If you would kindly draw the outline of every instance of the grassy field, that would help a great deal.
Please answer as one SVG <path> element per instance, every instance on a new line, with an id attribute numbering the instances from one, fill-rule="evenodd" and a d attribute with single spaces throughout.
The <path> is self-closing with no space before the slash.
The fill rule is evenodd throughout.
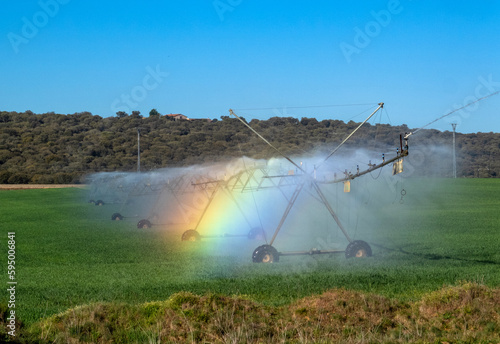
<path id="1" fill-rule="evenodd" d="M 16 232 L 16 307 L 18 317 L 28 325 L 76 306 L 100 302 L 115 302 L 136 305 L 146 302 L 167 300 L 174 293 L 185 291 L 198 295 L 212 293 L 230 296 L 243 296 L 270 307 L 286 305 L 305 297 L 336 288 L 372 293 L 404 302 L 415 300 L 446 285 L 455 285 L 464 280 L 495 288 L 500 287 L 500 215 L 500 180 L 488 179 L 405 180 L 404 203 L 397 201 L 380 208 L 375 232 L 366 237 L 373 250 L 373 257 L 347 260 L 343 255 L 325 256 L 283 257 L 278 264 L 256 264 L 251 262 L 251 253 L 257 245 L 254 241 L 239 238 L 209 239 L 199 242 L 180 242 L 180 235 L 185 228 L 154 227 L 147 230 L 137 230 L 135 220 L 111 221 L 110 216 L 118 206 L 110 205 L 98 207 L 85 202 L 86 191 L 78 189 L 0 191 L 1 216 L 0 254 L 7 257 L 7 232 Z M 5 263 L 0 268 L 2 278 L 7 282 L 7 267 Z M 5 304 L 8 296 L 5 290 L 0 296 L 0 300 Z"/>

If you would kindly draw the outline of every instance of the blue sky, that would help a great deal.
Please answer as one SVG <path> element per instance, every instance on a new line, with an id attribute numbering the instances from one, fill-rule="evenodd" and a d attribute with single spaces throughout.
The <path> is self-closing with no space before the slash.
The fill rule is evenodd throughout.
<path id="1" fill-rule="evenodd" d="M 65 114 L 86 111 L 105 117 L 114 116 L 116 111 L 139 111 L 146 116 L 153 107 L 163 114 L 181 113 L 193 118 L 226 116 L 230 108 L 247 119 L 256 118 L 263 119 L 276 115 L 362 121 L 379 102 L 385 102 L 385 108 L 373 121 L 418 128 L 445 114 L 478 98 L 500 90 L 500 1 L 430 1 L 421 0 L 351 1 L 277 1 L 251 0 L 131 1 L 59 0 L 19 1 L 3 1 L 0 37 L 1 110 L 21 112 L 27 110 L 40 113 L 52 111 Z M 428 126 L 440 130 L 451 130 L 450 122 L 458 122 L 458 132 L 500 132 L 500 94 Z M 364 104 L 353 106 L 327 106 L 325 105 Z"/>

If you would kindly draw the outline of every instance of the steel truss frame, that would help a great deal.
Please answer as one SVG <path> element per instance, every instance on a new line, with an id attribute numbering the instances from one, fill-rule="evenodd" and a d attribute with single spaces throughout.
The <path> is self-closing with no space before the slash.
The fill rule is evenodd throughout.
<path id="1" fill-rule="evenodd" d="M 336 183 L 347 182 L 381 168 L 387 165 L 401 160 L 408 155 L 408 138 L 412 133 L 405 133 L 404 137 L 400 135 L 400 148 L 394 158 L 387 160 L 383 159 L 382 163 L 378 164 L 369 164 L 369 168 L 364 171 L 358 171 L 354 174 L 346 172 L 344 178 L 332 180 L 334 181 L 321 182 L 316 180 L 313 175 L 309 174 L 299 165 L 289 158 L 252 128 L 242 119 L 230 109 L 230 114 L 238 119 L 248 128 L 297 168 L 303 173 L 299 175 L 282 175 L 274 176 L 271 178 L 290 179 L 300 179 L 292 196 L 288 201 L 288 204 L 277 226 L 269 243 L 258 247 L 254 251 L 252 255 L 253 262 L 264 263 L 278 262 L 280 256 L 291 256 L 306 255 L 325 254 L 344 253 L 346 258 L 357 257 L 372 256 L 371 248 L 367 242 L 360 240 L 353 240 L 348 233 L 322 191 L 320 185 Z M 277 237 L 300 194 L 305 184 L 310 184 L 315 191 L 320 201 L 325 207 L 349 243 L 345 250 L 320 250 L 314 249 L 306 251 L 285 251 L 279 252 L 273 245 Z M 365 123 L 380 109 L 383 108 L 384 103 L 380 103 L 375 111 L 340 143 L 323 161 L 320 166 L 325 162 Z"/>
<path id="2" fill-rule="evenodd" d="M 276 170 L 263 166 L 256 166 L 251 168 L 246 168 L 225 179 L 213 180 L 201 183 L 192 184 L 196 187 L 205 187 L 210 184 L 211 190 L 209 199 L 198 220 L 195 227 L 184 232 L 182 236 L 182 241 L 195 241 L 204 238 L 213 238 L 246 237 L 249 239 L 264 238 L 266 234 L 260 226 L 253 226 L 245 214 L 242 207 L 234 195 L 237 192 L 241 193 L 252 192 L 268 189 L 274 189 L 278 188 L 283 194 L 287 198 L 283 188 L 289 186 L 293 186 L 297 185 L 297 181 L 281 177 L 277 184 L 268 174 Z M 232 202 L 235 205 L 250 229 L 248 233 L 236 234 L 226 233 L 222 235 L 203 235 L 199 233 L 199 229 L 213 201 L 220 192 L 223 192 Z"/>

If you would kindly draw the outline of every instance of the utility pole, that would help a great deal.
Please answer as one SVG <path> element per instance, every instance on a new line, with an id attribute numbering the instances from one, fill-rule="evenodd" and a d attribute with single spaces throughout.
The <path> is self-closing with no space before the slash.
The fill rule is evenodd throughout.
<path id="1" fill-rule="evenodd" d="M 137 172 L 140 173 L 140 130 L 141 129 L 137 128 L 137 135 L 138 151 L 138 155 L 137 168 Z"/>
<path id="2" fill-rule="evenodd" d="M 455 136 L 457 123 L 451 123 L 453 130 L 453 178 L 456 178 L 457 171 L 456 166 L 456 147 L 455 149 L 456 138 Z"/>

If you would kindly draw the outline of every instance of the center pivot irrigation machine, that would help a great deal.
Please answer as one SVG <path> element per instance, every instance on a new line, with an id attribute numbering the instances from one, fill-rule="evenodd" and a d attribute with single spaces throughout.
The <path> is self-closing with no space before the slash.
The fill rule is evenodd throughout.
<path id="1" fill-rule="evenodd" d="M 335 177 L 331 180 L 317 180 L 316 175 L 317 169 L 338 151 L 341 146 L 345 144 L 354 133 L 383 107 L 384 103 L 379 103 L 377 108 L 342 141 L 320 164 L 316 165 L 312 173 L 307 172 L 302 163 L 298 164 L 274 146 L 231 110 L 228 111 L 296 168 L 296 173 L 284 173 L 275 169 L 258 168 L 246 169 L 225 180 L 213 180 L 201 185 L 210 185 L 211 189 L 209 200 L 199 219 L 195 228 L 184 232 L 181 240 L 198 240 L 207 236 L 200 235 L 197 230 L 212 201 L 219 190 L 224 190 L 237 205 L 236 199 L 232 195 L 232 191 L 257 191 L 269 188 L 278 188 L 287 201 L 287 205 L 276 228 L 268 242 L 265 231 L 260 227 L 253 227 L 248 234 L 248 238 L 263 237 L 267 243 L 256 248 L 253 253 L 252 260 L 257 263 L 267 263 L 278 262 L 281 256 L 291 256 L 325 254 L 345 253 L 345 258 L 371 256 L 372 252 L 370 245 L 366 242 L 361 240 L 353 240 L 339 218 L 322 190 L 321 185 L 339 183 L 344 183 L 344 190 L 348 191 L 350 187 L 350 181 L 354 179 L 393 163 L 393 175 L 403 171 L 403 158 L 408 155 L 408 139 L 411 133 L 400 134 L 400 146 L 397 150 L 395 156 L 386 160 L 384 154 L 381 163 L 377 164 L 368 163 L 369 168 L 363 171 L 358 170 L 354 173 L 345 172 L 342 178 Z M 279 251 L 273 246 L 277 237 L 299 196 L 305 189 L 325 207 L 349 243 L 345 250 L 324 250 L 314 249 L 306 251 Z M 244 215 L 242 208 L 238 206 L 239 211 Z M 250 225 L 249 221 L 245 218 L 246 222 Z"/>
<path id="2" fill-rule="evenodd" d="M 406 133 L 400 136 L 400 145 L 395 157 L 387 160 L 384 158 L 380 164 L 368 164 L 369 168 L 364 171 L 357 170 L 356 174 L 345 172 L 345 177 L 328 181 L 320 181 L 316 179 L 316 170 L 339 150 L 340 147 L 345 144 L 350 137 L 378 111 L 383 108 L 384 103 L 379 103 L 377 108 L 344 139 L 314 170 L 312 174 L 308 173 L 301 165 L 296 163 L 268 141 L 231 110 L 230 114 L 239 120 L 267 144 L 298 169 L 302 173 L 294 175 L 266 177 L 269 178 L 292 178 L 297 180 L 295 191 L 290 199 L 278 225 L 275 230 L 269 243 L 260 246 L 255 249 L 252 256 L 253 262 L 262 263 L 278 262 L 281 256 L 288 256 L 345 253 L 345 258 L 371 256 L 372 250 L 368 243 L 362 240 L 353 240 L 350 236 L 321 189 L 320 184 L 344 183 L 345 187 L 348 188 L 351 180 L 381 168 L 389 164 L 393 163 L 393 175 L 402 172 L 403 168 L 403 158 L 408 155 L 408 139 L 411 133 Z M 349 243 L 345 250 L 322 250 L 314 249 L 307 251 L 285 251 L 279 252 L 273 245 L 276 238 L 296 201 L 305 185 L 310 185 L 317 195 L 319 199 L 331 216 Z"/>
<path id="3" fill-rule="evenodd" d="M 105 203 L 121 203 L 122 207 L 130 203 L 131 196 L 140 196 L 153 195 L 157 198 L 146 217 L 138 222 L 137 228 L 146 228 L 163 223 L 158 214 L 169 215 L 165 209 L 179 209 L 184 223 L 197 223 L 182 234 L 182 241 L 195 241 L 205 238 L 236 237 L 246 237 L 250 239 L 264 240 L 266 244 L 258 246 L 253 252 L 252 257 L 253 262 L 262 263 L 278 262 L 281 256 L 293 256 L 344 253 L 346 258 L 372 256 L 371 246 L 365 241 L 352 239 L 336 212 L 325 194 L 328 184 L 344 183 L 344 192 L 350 192 L 350 181 L 391 164 L 393 176 L 403 172 L 403 160 L 409 154 L 408 141 L 410 137 L 431 124 L 485 99 L 500 93 L 496 91 L 452 111 L 411 132 L 406 132 L 399 137 L 399 145 L 394 156 L 387 158 L 382 153 L 382 162 L 373 164 L 369 161 L 367 170 L 360 170 L 359 165 L 354 173 L 346 171 L 340 179 L 335 175 L 317 179 L 317 171 L 325 163 L 371 118 L 384 107 L 384 103 L 379 103 L 377 108 L 344 139 L 311 171 L 291 159 L 262 136 L 243 119 L 230 110 L 230 115 L 236 118 L 287 161 L 295 167 L 295 171 L 258 163 L 248 169 L 243 159 L 243 165 L 225 174 L 223 178 L 214 177 L 197 167 L 196 172 L 182 170 L 175 172 L 170 171 L 167 179 L 163 178 L 145 181 L 141 179 L 133 186 L 125 181 L 124 175 L 120 174 L 109 175 L 101 174 L 95 177 L 90 202 L 100 206 Z M 331 217 L 348 243 L 346 249 L 318 249 L 287 251 L 278 251 L 274 246 L 276 239 L 302 192 L 306 192 L 320 203 Z M 267 235 L 259 215 L 255 198 L 253 200 L 259 219 L 258 225 L 243 211 L 249 209 L 239 204 L 243 199 L 235 197 L 236 192 L 241 193 L 276 189 L 286 201 L 286 206 L 272 235 Z M 207 211 L 214 204 L 214 200 L 218 194 L 226 195 L 242 216 L 250 230 L 244 233 L 216 235 L 203 235 L 198 232 L 205 217 L 215 217 Z M 159 200 L 164 193 L 174 197 L 167 197 L 176 204 L 167 207 Z M 230 210 L 224 208 L 226 214 L 222 215 L 218 213 L 215 218 L 218 228 L 221 220 Z M 127 217 L 115 212 L 111 220 L 120 220 Z M 111 191 L 112 196 L 104 201 L 103 197 Z M 277 202 L 272 199 L 273 209 L 275 214 Z M 190 206 L 185 204 L 186 196 L 191 200 Z M 406 193 L 403 188 L 401 192 L 402 197 Z M 132 189 L 127 195 L 124 190 Z"/>

